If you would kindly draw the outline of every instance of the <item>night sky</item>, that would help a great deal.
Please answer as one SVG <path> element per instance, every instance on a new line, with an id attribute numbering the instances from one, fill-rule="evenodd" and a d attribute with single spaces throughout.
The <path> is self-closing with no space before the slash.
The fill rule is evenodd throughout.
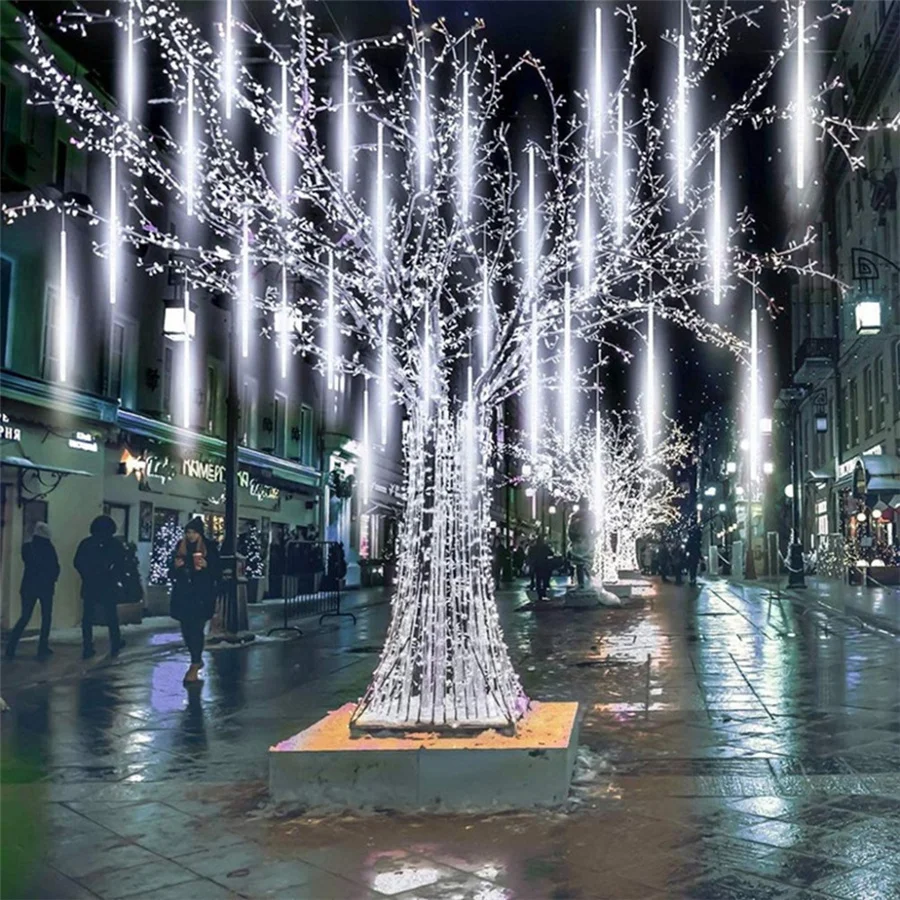
<path id="1" fill-rule="evenodd" d="M 500 59 L 512 61 L 528 49 L 545 64 L 559 92 L 579 90 L 590 64 L 592 39 L 591 16 L 595 4 L 561 0 L 475 0 L 427 0 L 418 5 L 426 22 L 445 17 L 452 31 L 463 31 L 477 16 L 485 20 L 485 34 Z M 757 132 L 747 127 L 731 136 L 724 146 L 730 211 L 746 205 L 757 219 L 757 248 L 777 246 L 784 240 L 789 156 L 788 130 L 781 126 Z M 666 360 L 666 414 L 690 426 L 711 410 L 729 413 L 736 407 L 743 378 L 736 362 L 727 352 L 697 344 L 687 332 L 663 326 L 660 330 L 659 357 Z M 739 40 L 717 71 L 715 92 L 703 100 L 704 109 L 695 114 L 707 118 L 721 113 L 764 63 L 779 34 L 781 3 L 767 4 L 758 29 L 742 28 Z M 312 7 L 323 29 L 342 39 L 392 33 L 410 21 L 407 0 L 321 0 Z M 680 5 L 674 0 L 645 0 L 636 4 L 642 37 L 647 46 L 640 68 L 640 84 L 659 96 L 674 64 L 674 50 L 659 38 L 665 25 L 676 26 Z M 790 377 L 789 280 L 782 277 L 764 285 L 782 309 L 762 321 L 761 340 L 765 357 L 762 371 L 777 373 L 766 393 L 771 397 L 778 390 L 774 382 Z M 717 311 L 710 302 L 704 312 L 748 339 L 750 292 L 741 288 Z M 536 75 L 517 79 L 513 106 L 519 110 L 515 127 L 524 135 L 544 125 L 532 113 L 538 88 Z M 621 372 L 611 379 L 610 401 L 616 405 L 634 405 L 636 372 Z M 114 63 L 110 44 L 91 38 L 91 60 L 103 82 L 110 81 Z M 269 18 L 270 0 L 235 0 L 236 13 L 265 26 Z M 48 26 L 67 3 L 47 0 L 17 5 L 34 9 Z M 606 30 L 608 57 L 619 41 L 621 60 L 625 58 L 624 30 L 618 17 Z M 64 37 L 62 41 L 84 60 L 84 41 Z M 770 99 L 774 102 L 785 85 L 777 83 Z M 207 0 L 190 0 L 195 9 Z M 749 10 L 759 5 L 755 2 L 745 4 Z"/>

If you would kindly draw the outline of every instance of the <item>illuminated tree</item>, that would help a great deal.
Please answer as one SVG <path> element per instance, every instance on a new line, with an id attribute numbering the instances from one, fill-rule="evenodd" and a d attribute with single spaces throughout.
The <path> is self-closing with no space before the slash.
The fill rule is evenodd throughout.
<path id="1" fill-rule="evenodd" d="M 354 719 L 356 726 L 394 728 L 513 726 L 528 705 L 503 641 L 494 603 L 489 548 L 490 417 L 502 400 L 528 393 L 530 453 L 540 452 L 544 384 L 569 395 L 572 337 L 614 347 L 609 325 L 638 327 L 649 310 L 689 330 L 696 338 L 742 353 L 742 342 L 703 317 L 698 304 L 711 295 L 718 303 L 764 266 L 814 275 L 812 232 L 797 244 L 769 252 L 752 252 L 753 220 L 746 211 L 729 215 L 724 206 L 717 147 L 737 128 L 773 124 L 792 110 L 769 105 L 769 84 L 797 41 L 797 22 L 788 3 L 781 38 L 724 115 L 689 132 L 688 106 L 715 92 L 720 62 L 761 10 L 723 4 L 689 4 L 684 36 L 667 32 L 662 53 L 680 53 L 682 74 L 672 95 L 659 101 L 639 92 L 635 68 L 644 48 L 630 7 L 606 16 L 604 28 L 631 49 L 620 70 L 603 61 L 604 40 L 599 26 L 591 88 L 569 99 L 557 93 L 541 63 L 527 54 L 507 66 L 490 51 L 479 19 L 462 35 L 450 35 L 442 21 L 426 25 L 413 7 L 411 24 L 388 37 L 335 44 L 300 0 L 277 0 L 271 5 L 272 35 L 232 16 L 230 0 L 216 4 L 222 13 L 214 41 L 172 0 L 131 0 L 106 14 L 79 12 L 62 17 L 63 28 L 114 27 L 126 38 L 126 97 L 118 110 L 59 67 L 32 17 L 24 20 L 31 60 L 19 65 L 32 82 L 35 103 L 49 105 L 76 130 L 79 147 L 108 159 L 111 182 L 127 196 L 123 210 L 88 211 L 110 237 L 96 245 L 115 273 L 121 242 L 175 253 L 173 259 L 135 258 L 151 275 L 176 267 L 189 290 L 225 293 L 237 299 L 241 350 L 246 357 L 254 306 L 270 314 L 269 334 L 283 360 L 293 349 L 315 354 L 329 389 L 339 373 L 366 379 L 363 456 L 405 417 L 405 511 L 398 539 L 398 574 L 391 626 L 377 671 Z M 151 133 L 135 106 L 133 55 L 151 46 L 169 86 L 163 101 L 178 113 L 171 129 Z M 508 96 L 512 82 L 535 88 L 541 99 L 536 136 L 526 140 L 510 131 Z M 7 221 L 49 208 L 76 213 L 78 200 L 34 197 L 5 211 Z M 289 309 L 287 278 L 310 285 L 311 295 Z M 818 96 L 805 109 L 811 121 L 822 121 Z M 809 39 L 820 26 L 816 19 L 806 26 Z"/>

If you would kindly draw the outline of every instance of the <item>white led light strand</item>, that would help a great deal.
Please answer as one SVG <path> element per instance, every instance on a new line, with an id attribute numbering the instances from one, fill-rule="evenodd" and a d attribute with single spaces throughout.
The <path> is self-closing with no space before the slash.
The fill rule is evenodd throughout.
<path id="1" fill-rule="evenodd" d="M 466 67 L 463 71 L 463 81 L 461 143 L 460 163 L 461 191 L 461 209 L 463 221 L 468 221 L 470 213 L 471 173 L 471 163 L 469 95 L 469 71 Z"/>
<path id="2" fill-rule="evenodd" d="M 328 260 L 326 307 L 325 361 L 326 385 L 328 390 L 335 390 L 336 339 L 335 280 L 333 253 L 329 249 Z"/>
<path id="3" fill-rule="evenodd" d="M 687 168 L 687 89 L 685 36 L 683 32 L 678 35 L 678 67 L 676 108 L 677 106 L 676 127 L 676 146 L 677 190 L 678 202 L 682 205 L 685 201 L 685 195 Z"/>
<path id="4" fill-rule="evenodd" d="M 289 132 L 290 128 L 289 114 L 290 96 L 288 82 L 288 70 L 286 62 L 281 65 L 281 101 L 279 137 L 280 196 L 281 210 L 282 217 L 287 217 L 288 209 L 290 166 Z"/>
<path id="5" fill-rule="evenodd" d="M 361 466 L 362 472 L 361 483 L 361 493 L 362 507 L 366 508 L 369 504 L 371 485 L 371 461 L 369 415 L 369 399 L 368 378 L 364 378 L 363 410 L 363 429 L 361 453 Z"/>
<path id="6" fill-rule="evenodd" d="M 133 121 L 135 116 L 136 68 L 134 40 L 134 0 L 129 0 L 127 18 L 126 71 L 126 109 L 128 121 Z"/>
<path id="7" fill-rule="evenodd" d="M 529 295 L 533 298 L 536 288 L 537 231 L 535 195 L 535 169 L 534 146 L 528 148 L 528 201 L 526 225 L 526 260 L 527 272 L 526 289 Z"/>
<path id="8" fill-rule="evenodd" d="M 186 141 L 185 152 L 186 182 L 186 207 L 188 216 L 194 216 L 194 203 L 196 187 L 196 147 L 194 109 L 194 69 L 193 64 L 188 64 L 187 79 Z"/>
<path id="9" fill-rule="evenodd" d="M 389 372 L 389 342 L 390 338 L 389 327 L 389 317 L 388 310 L 384 309 L 382 317 L 380 363 L 380 408 L 381 442 L 382 447 L 386 447 L 388 439 L 388 432 L 391 397 L 391 388 Z"/>
<path id="10" fill-rule="evenodd" d="M 59 268 L 57 302 L 57 327 L 56 346 L 58 362 L 58 376 L 60 382 L 66 382 L 68 378 L 69 358 L 69 340 L 70 318 L 67 273 L 68 264 L 67 255 L 67 234 L 63 217 L 60 233 Z"/>
<path id="11" fill-rule="evenodd" d="M 711 242 L 712 260 L 713 299 L 714 305 L 718 306 L 721 302 L 722 282 L 723 250 L 724 239 L 723 230 L 721 168 L 721 143 L 720 132 L 716 131 L 714 138 L 714 185 L 712 238 Z"/>
<path id="12" fill-rule="evenodd" d="M 288 357 L 290 341 L 291 319 L 288 303 L 287 268 L 286 260 L 282 260 L 281 269 L 281 308 L 280 312 L 281 368 L 281 378 L 286 380 L 288 372 Z"/>
<path id="13" fill-rule="evenodd" d="M 376 261 L 380 269 L 385 264 L 385 215 L 384 170 L 383 123 L 379 122 L 377 126 L 377 151 L 376 172 L 374 226 L 375 248 Z"/>
<path id="14" fill-rule="evenodd" d="M 427 118 L 426 65 L 423 47 L 422 54 L 419 58 L 419 86 L 418 109 L 418 151 L 419 173 L 419 187 L 423 192 L 427 185 L 427 174 L 429 150 L 428 125 Z"/>
<path id="15" fill-rule="evenodd" d="M 760 438 L 759 371 L 758 315 L 756 305 L 756 284 L 754 278 L 753 289 L 753 301 L 751 311 L 750 383 L 750 397 L 748 423 L 748 442 L 751 500 L 759 478 Z"/>
<path id="16" fill-rule="evenodd" d="M 224 43 L 225 41 L 223 75 L 224 82 L 222 89 L 224 95 L 225 115 L 229 121 L 232 117 L 233 95 L 235 76 L 235 53 L 233 29 L 233 0 L 225 0 Z"/>
<path id="17" fill-rule="evenodd" d="M 246 359 L 249 355 L 251 307 L 250 263 L 249 240 L 250 229 L 249 224 L 249 209 L 244 209 L 243 219 L 241 255 L 241 295 L 240 310 L 241 324 L 240 328 L 241 356 Z"/>
<path id="18" fill-rule="evenodd" d="M 602 16 L 602 9 L 598 6 L 595 10 L 593 87 L 592 96 L 592 122 L 594 153 L 596 157 L 600 157 L 602 146 L 603 122 L 605 114 L 605 103 L 603 77 Z"/>
<path id="19" fill-rule="evenodd" d="M 591 183 L 589 154 L 585 153 L 582 233 L 582 268 L 583 290 L 587 296 L 590 292 L 592 281 L 593 241 L 591 207 Z"/>
<path id="20" fill-rule="evenodd" d="M 572 367 L 571 301 L 569 281 L 565 283 L 564 297 L 563 350 L 563 365 L 561 390 L 562 394 L 564 450 L 568 453 L 570 446 L 572 419 L 573 393 L 574 389 Z"/>
<path id="21" fill-rule="evenodd" d="M 618 95 L 617 114 L 617 147 L 616 170 L 616 227 L 615 232 L 617 244 L 621 245 L 624 239 L 626 196 L 625 173 L 624 122 L 624 115 L 623 96 L 621 91 Z"/>
<path id="22" fill-rule="evenodd" d="M 110 193 L 109 206 L 108 239 L 108 287 L 109 303 L 114 306 L 117 301 L 117 292 L 119 269 L 119 239 L 117 168 L 117 156 L 114 149 L 110 156 L 110 180 L 109 189 Z"/>
<path id="23" fill-rule="evenodd" d="M 182 403 L 182 424 L 185 429 L 191 428 L 191 407 L 192 381 L 190 343 L 191 339 L 190 328 L 190 290 L 185 286 L 183 306 L 183 344 Z"/>
<path id="24" fill-rule="evenodd" d="M 341 116 L 341 138 L 340 145 L 342 186 L 344 191 L 348 191 L 350 174 L 350 152 L 351 148 L 350 117 L 351 113 L 350 106 L 350 78 L 349 47 L 345 47 L 342 68 L 342 93 Z"/>
<path id="25" fill-rule="evenodd" d="M 430 312 L 429 305 L 426 300 L 423 310 L 424 321 L 422 359 L 423 359 L 422 384 L 423 409 L 426 420 L 431 415 L 432 362 Z"/>
<path id="26" fill-rule="evenodd" d="M 807 100 L 806 92 L 805 31 L 805 5 L 804 0 L 799 0 L 797 8 L 797 66 L 795 128 L 796 156 L 796 186 L 798 190 L 802 190 L 805 183 L 806 120 Z"/>
<path id="27" fill-rule="evenodd" d="M 646 455 L 650 457 L 654 454 L 658 414 L 656 393 L 658 389 L 657 382 L 655 354 L 655 320 L 652 296 L 648 301 L 647 316 L 647 351 L 645 400 L 646 416 L 645 429 Z"/>
<path id="28" fill-rule="evenodd" d="M 489 281 L 488 262 L 485 257 L 482 264 L 481 333 L 481 369 L 482 373 L 487 370 L 490 352 L 491 332 L 491 297 Z"/>

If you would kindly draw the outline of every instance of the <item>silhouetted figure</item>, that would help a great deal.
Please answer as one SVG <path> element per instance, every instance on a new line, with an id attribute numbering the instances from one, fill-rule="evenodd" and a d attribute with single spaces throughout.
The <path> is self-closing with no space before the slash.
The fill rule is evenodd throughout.
<path id="1" fill-rule="evenodd" d="M 24 569 L 20 590 L 21 602 L 21 615 L 10 634 L 6 650 L 7 659 L 14 658 L 18 642 L 32 615 L 36 604 L 40 601 L 41 611 L 41 625 L 37 654 L 38 658 L 45 658 L 52 653 L 49 647 L 49 636 L 52 618 L 52 607 L 55 588 L 60 572 L 60 568 L 56 551 L 51 541 L 51 533 L 47 523 L 39 522 L 34 529 L 32 540 L 22 546 Z"/>
<path id="2" fill-rule="evenodd" d="M 110 637 L 110 655 L 116 657 L 124 643 L 119 629 L 117 605 L 125 564 L 125 551 L 123 545 L 115 538 L 116 524 L 110 516 L 102 515 L 95 518 L 90 527 L 90 536 L 81 541 L 77 549 L 73 565 L 81 576 L 83 606 L 82 625 L 83 659 L 94 657 L 93 630 L 98 608 L 105 618 Z"/>
<path id="3" fill-rule="evenodd" d="M 541 534 L 532 547 L 532 566 L 534 577 L 535 588 L 539 600 L 546 599 L 548 592 L 552 570 L 552 550 Z"/>
<path id="4" fill-rule="evenodd" d="M 692 528 L 687 541 L 686 550 L 687 566 L 689 577 L 689 581 L 691 585 L 697 585 L 697 578 L 701 555 L 701 531 L 699 526 L 695 524 Z"/>
<path id="5" fill-rule="evenodd" d="M 171 575 L 173 582 L 171 600 L 171 615 L 180 622 L 182 635 L 190 653 L 191 663 L 184 678 L 185 686 L 201 682 L 199 674 L 203 664 L 204 635 L 206 624 L 214 614 L 221 571 L 218 550 L 214 541 L 206 539 L 203 520 L 197 516 L 186 525 L 184 536 L 177 546 L 172 560 Z"/>
<path id="6" fill-rule="evenodd" d="M 668 582 L 668 578 L 671 562 L 671 557 L 669 545 L 666 541 L 662 541 L 659 548 L 657 562 L 659 574 L 662 582 Z"/>

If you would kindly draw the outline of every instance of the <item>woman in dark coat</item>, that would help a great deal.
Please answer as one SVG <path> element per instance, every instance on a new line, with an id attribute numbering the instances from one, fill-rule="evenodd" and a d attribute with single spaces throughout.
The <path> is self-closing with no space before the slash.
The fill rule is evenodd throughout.
<path id="1" fill-rule="evenodd" d="M 19 639 L 30 620 L 37 602 L 41 604 L 41 626 L 37 654 L 40 659 L 51 655 L 48 641 L 51 626 L 53 598 L 60 571 L 57 554 L 51 540 L 50 530 L 46 523 L 40 522 L 35 525 L 32 540 L 22 546 L 24 570 L 20 591 L 21 599 L 21 616 L 11 632 L 6 650 L 7 659 L 14 657 Z"/>
<path id="2" fill-rule="evenodd" d="M 176 547 L 171 570 L 172 580 L 171 615 L 181 623 L 182 634 L 191 656 L 191 664 L 184 678 L 185 685 L 201 682 L 199 672 L 203 665 L 204 633 L 206 624 L 214 613 L 220 575 L 220 565 L 217 547 L 213 541 L 205 539 L 203 519 L 196 517 L 186 525 L 184 537 Z"/>

